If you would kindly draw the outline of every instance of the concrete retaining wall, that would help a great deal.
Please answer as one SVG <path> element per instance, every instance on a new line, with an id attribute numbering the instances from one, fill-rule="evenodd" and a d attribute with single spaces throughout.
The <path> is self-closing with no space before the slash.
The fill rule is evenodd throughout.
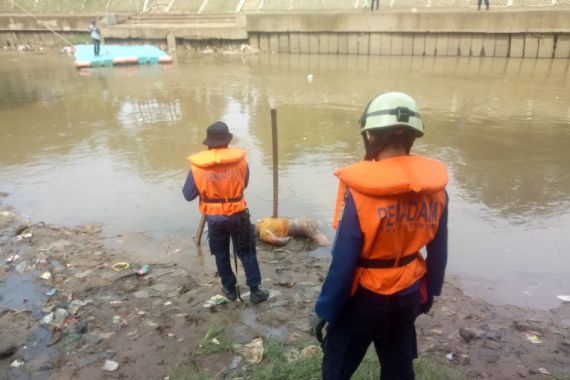
<path id="1" fill-rule="evenodd" d="M 570 58 L 570 33 L 561 33 L 531 34 L 521 33 L 511 34 L 455 33 L 374 33 L 304 33 L 290 32 L 288 33 L 250 33 L 250 44 L 259 48 L 262 52 L 283 53 L 382 55 L 427 56 L 467 56 L 549 58 Z"/>

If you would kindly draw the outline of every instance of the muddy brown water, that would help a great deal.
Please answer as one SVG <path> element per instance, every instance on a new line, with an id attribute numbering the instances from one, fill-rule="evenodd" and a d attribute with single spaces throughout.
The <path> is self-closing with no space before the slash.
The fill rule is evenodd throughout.
<path id="1" fill-rule="evenodd" d="M 229 56 L 184 58 L 172 66 L 111 68 L 76 71 L 66 55 L 2 52 L 0 56 L 0 190 L 11 194 L 6 202 L 35 221 L 63 224 L 101 223 L 113 244 L 123 244 L 128 237 L 142 236 L 169 250 L 181 247 L 190 257 L 197 256 L 190 242 L 199 218 L 196 204 L 186 204 L 180 191 L 187 172 L 186 155 L 201 149 L 206 126 L 217 119 L 227 121 L 234 136 L 233 144 L 247 149 L 252 179 L 246 194 L 254 219 L 268 216 L 272 210 L 270 103 L 278 108 L 280 177 L 279 209 L 282 216 L 313 215 L 321 221 L 326 235 L 335 236 L 330 226 L 336 192 L 334 168 L 354 162 L 363 156 L 357 121 L 364 106 L 374 94 L 392 89 L 409 93 L 418 99 L 426 126 L 426 136 L 417 141 L 414 151 L 443 160 L 450 168 L 450 242 L 449 271 L 459 275 L 466 292 L 496 302 L 543 308 L 557 307 L 556 294 L 570 294 L 570 85 L 569 61 L 501 59 L 265 55 L 249 57 Z M 328 256 L 328 250 L 318 250 L 315 255 Z M 148 253 L 155 247 L 145 243 Z"/>

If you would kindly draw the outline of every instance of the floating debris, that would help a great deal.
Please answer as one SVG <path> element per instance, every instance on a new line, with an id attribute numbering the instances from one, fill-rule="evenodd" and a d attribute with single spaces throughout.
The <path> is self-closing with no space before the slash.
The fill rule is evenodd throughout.
<path id="1" fill-rule="evenodd" d="M 570 302 L 570 295 L 558 295 L 557 298 L 564 302 Z"/>

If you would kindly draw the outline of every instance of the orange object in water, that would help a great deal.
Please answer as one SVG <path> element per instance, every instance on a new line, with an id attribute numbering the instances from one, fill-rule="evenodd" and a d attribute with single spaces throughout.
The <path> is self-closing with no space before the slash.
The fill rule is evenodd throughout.
<path id="1" fill-rule="evenodd" d="M 188 159 L 196 185 L 200 195 L 200 203 L 199 208 L 201 213 L 205 215 L 224 215 L 229 216 L 246 209 L 246 201 L 243 194 L 245 186 L 245 179 L 247 171 L 247 164 L 245 158 L 245 150 L 234 148 L 222 148 L 220 149 L 212 149 L 189 156 Z"/>
<path id="2" fill-rule="evenodd" d="M 353 295 L 359 285 L 378 294 L 390 295 L 407 288 L 420 279 L 426 273 L 426 262 L 418 252 L 435 237 L 446 201 L 445 189 L 448 179 L 446 166 L 438 161 L 416 156 L 402 156 L 376 161 L 362 161 L 354 165 L 337 170 L 335 174 L 340 180 L 335 219 L 335 226 L 342 217 L 343 204 L 345 189 L 349 188 L 356 207 L 364 241 L 353 283 Z"/>

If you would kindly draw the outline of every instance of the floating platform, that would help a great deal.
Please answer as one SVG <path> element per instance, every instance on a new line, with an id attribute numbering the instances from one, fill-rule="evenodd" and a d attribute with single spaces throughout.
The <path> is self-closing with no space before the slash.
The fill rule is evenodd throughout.
<path id="1" fill-rule="evenodd" d="M 100 55 L 94 56 L 94 46 L 92 45 L 75 45 L 75 65 L 77 69 L 92 67 L 106 67 L 118 65 L 149 64 L 168 63 L 172 63 L 172 57 L 163 51 L 153 46 L 147 45 L 121 46 L 123 45 L 101 45 L 100 50 Z"/>

